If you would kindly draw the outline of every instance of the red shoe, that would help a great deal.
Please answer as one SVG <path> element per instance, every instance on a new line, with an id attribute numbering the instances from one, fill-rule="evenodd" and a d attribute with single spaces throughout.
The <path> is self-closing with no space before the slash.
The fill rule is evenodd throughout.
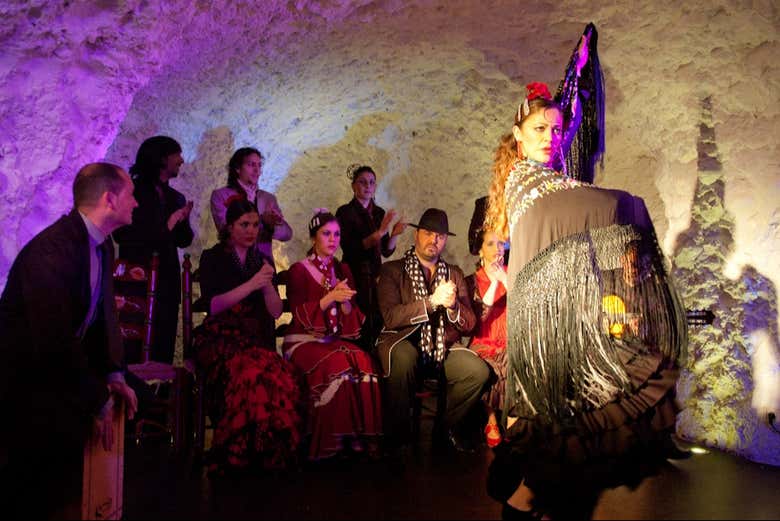
<path id="1" fill-rule="evenodd" d="M 485 427 L 484 431 L 486 436 L 486 442 L 489 448 L 493 448 L 500 444 L 502 439 L 501 435 L 500 430 L 497 424 L 493 423 L 488 423 Z"/>

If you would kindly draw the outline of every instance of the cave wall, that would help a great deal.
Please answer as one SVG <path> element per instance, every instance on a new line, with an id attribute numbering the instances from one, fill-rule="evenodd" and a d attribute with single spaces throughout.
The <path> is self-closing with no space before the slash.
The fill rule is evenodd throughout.
<path id="1" fill-rule="evenodd" d="M 585 23 L 593 21 L 599 30 L 599 50 L 607 91 L 607 153 L 596 183 L 632 191 L 646 199 L 663 247 L 673 263 L 688 307 L 714 309 L 714 326 L 696 330 L 679 394 L 685 407 L 677 428 L 683 436 L 761 461 L 780 464 L 780 438 L 768 429 L 763 413 L 780 409 L 776 287 L 780 281 L 780 170 L 777 135 L 780 130 L 779 10 L 772 1 L 621 2 L 594 7 L 591 2 L 433 1 L 224 2 L 87 0 L 0 4 L 0 216 L 5 228 L 0 240 L 0 285 L 4 283 L 16 253 L 36 233 L 69 208 L 72 177 L 84 163 L 105 159 L 128 168 L 142 139 L 155 134 L 169 134 L 182 144 L 186 163 L 172 184 L 195 202 L 193 258 L 217 239 L 208 211 L 209 192 L 226 181 L 226 163 L 235 147 L 256 146 L 267 156 L 259 186 L 275 193 L 296 234 L 291 242 L 274 245 L 280 269 L 301 257 L 307 246 L 305 227 L 314 206 L 334 209 L 352 196 L 344 170 L 355 161 L 372 165 L 378 173 L 378 204 L 397 210 L 411 223 L 430 205 L 446 209 L 457 237 L 450 239 L 445 257 L 471 271 L 465 237 L 475 198 L 487 192 L 492 154 L 500 135 L 508 130 L 527 81 L 545 81 L 554 90 Z M 411 244 L 411 231 L 400 239 L 396 257 Z"/>

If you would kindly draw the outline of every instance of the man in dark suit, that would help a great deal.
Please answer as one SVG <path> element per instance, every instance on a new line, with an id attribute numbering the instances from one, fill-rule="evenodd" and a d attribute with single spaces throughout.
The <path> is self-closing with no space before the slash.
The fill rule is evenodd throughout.
<path id="1" fill-rule="evenodd" d="M 0 366 L 0 404 L 4 425 L 0 432 L 0 477 L 4 485 L 2 511 L 15 517 L 59 517 L 73 513 L 80 496 L 84 444 L 91 432 L 100 436 L 107 451 L 112 446 L 114 434 L 111 427 L 115 399 L 124 400 L 130 419 L 138 408 L 135 393 L 125 382 L 123 374 L 123 350 L 113 300 L 113 247 L 109 234 L 117 228 L 130 222 L 133 208 L 137 205 L 129 175 L 119 167 L 105 162 L 85 165 L 78 173 L 73 185 L 74 209 L 37 235 L 20 251 L 11 268 L 6 286 L 0 299 L 0 334 L 3 362 Z"/>
<path id="2" fill-rule="evenodd" d="M 180 279 L 180 265 L 177 248 L 185 248 L 191 244 L 194 234 L 189 222 L 189 216 L 193 206 L 182 194 L 169 185 L 170 180 L 177 177 L 183 161 L 181 145 L 169 136 L 153 136 L 142 143 L 137 152 L 135 162 L 130 169 L 135 184 L 134 195 L 138 202 L 138 206 L 133 213 L 132 224 L 117 231 L 115 238 L 119 245 L 120 257 L 130 262 L 149 266 L 154 252 L 159 254 L 159 276 L 153 325 L 155 333 L 151 349 L 152 360 L 169 364 L 173 362 L 181 296 Z"/>
<path id="3" fill-rule="evenodd" d="M 440 258 L 450 234 L 446 212 L 432 207 L 424 212 L 416 228 L 414 246 L 407 251 L 403 259 L 387 262 L 381 266 L 377 293 L 384 326 L 377 342 L 377 352 L 386 378 L 385 429 L 391 444 L 405 444 L 408 440 L 410 429 L 410 406 L 419 367 L 443 367 L 447 384 L 446 408 L 444 423 L 448 430 L 448 439 L 457 450 L 464 448 L 464 433 L 456 431 L 459 424 L 478 401 L 490 374 L 488 366 L 474 353 L 460 343 L 461 336 L 471 331 L 475 324 L 475 316 L 470 305 L 470 297 L 463 273 L 459 267 L 447 263 Z"/>

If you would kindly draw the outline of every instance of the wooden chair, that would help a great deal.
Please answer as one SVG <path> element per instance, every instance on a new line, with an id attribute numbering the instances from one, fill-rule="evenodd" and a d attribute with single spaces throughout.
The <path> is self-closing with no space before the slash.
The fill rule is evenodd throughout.
<path id="1" fill-rule="evenodd" d="M 195 377 L 192 386 L 192 394 L 194 403 L 193 418 L 192 455 L 196 463 L 202 461 L 205 450 L 207 428 L 214 428 L 208 421 L 205 404 L 205 372 L 196 365 L 192 351 L 193 335 L 193 313 L 208 313 L 205 303 L 200 298 L 193 302 L 193 285 L 199 281 L 198 271 L 193 272 L 190 254 L 185 254 L 182 266 L 182 335 L 185 358 L 185 364 Z M 288 274 L 286 270 L 276 274 L 277 288 L 283 288 L 287 285 Z M 275 336 L 282 339 L 289 324 L 281 323 L 275 328 Z M 289 304 L 286 298 L 283 298 L 283 312 L 289 312 Z"/>
<path id="2" fill-rule="evenodd" d="M 284 270 L 277 273 L 276 278 L 277 289 L 285 289 L 285 297 L 282 298 L 283 309 L 282 314 L 291 312 L 289 302 L 286 296 L 286 289 L 289 279 L 289 270 Z M 289 320 L 288 322 L 282 322 L 277 325 L 275 329 L 275 337 L 283 339 L 290 324 Z M 282 355 L 280 348 L 278 353 Z"/>
<path id="3" fill-rule="evenodd" d="M 194 307 L 192 294 L 193 282 L 197 281 L 197 273 L 192 273 L 191 255 L 185 252 L 182 267 L 182 336 L 184 363 L 193 375 L 192 389 L 193 411 L 192 454 L 195 460 L 199 462 L 202 458 L 205 446 L 206 417 L 205 410 L 205 390 L 203 386 L 205 379 L 205 372 L 198 367 L 193 357 L 192 335 L 193 329 L 193 311 L 208 313 L 199 301 Z"/>
<path id="4" fill-rule="evenodd" d="M 178 453 L 183 447 L 187 437 L 185 432 L 184 399 L 186 395 L 187 371 L 183 368 L 151 360 L 151 347 L 154 335 L 153 321 L 159 273 L 159 257 L 155 252 L 148 267 L 130 263 L 123 259 L 116 259 L 114 267 L 114 290 L 120 330 L 124 342 L 129 371 L 156 391 L 151 403 L 146 403 L 146 410 L 139 410 L 140 417 L 135 423 L 135 441 L 138 445 L 145 437 L 168 436 L 174 451 Z M 167 397 L 163 397 L 160 391 L 167 386 Z"/>

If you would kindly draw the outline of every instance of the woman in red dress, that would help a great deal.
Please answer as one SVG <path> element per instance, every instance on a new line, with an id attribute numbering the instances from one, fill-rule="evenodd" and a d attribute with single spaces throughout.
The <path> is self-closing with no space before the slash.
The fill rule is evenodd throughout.
<path id="1" fill-rule="evenodd" d="M 371 356 L 349 340 L 358 339 L 364 316 L 355 303 L 354 279 L 348 266 L 335 259 L 334 255 L 340 244 L 340 227 L 336 217 L 325 210 L 319 210 L 309 223 L 309 232 L 313 245 L 306 258 L 292 265 L 289 271 L 287 294 L 293 319 L 284 341 L 285 357 L 304 373 L 308 417 L 306 422 L 309 441 L 309 457 L 312 461 L 328 458 L 347 451 L 377 453 L 378 437 L 381 433 L 381 401 L 378 372 Z"/>
<path id="2" fill-rule="evenodd" d="M 466 278 L 472 297 L 472 306 L 478 319 L 471 341 L 470 346 L 491 368 L 493 373 L 493 383 L 486 393 L 484 399 L 488 412 L 488 420 L 485 430 L 487 445 L 494 448 L 501 440 L 501 434 L 496 416 L 496 411 L 503 411 L 506 380 L 506 364 L 505 353 L 507 334 L 506 322 L 507 288 L 506 268 L 504 264 L 505 245 L 494 231 L 480 231 L 479 267 L 476 272 Z"/>
<path id="3" fill-rule="evenodd" d="M 202 253 L 199 268 L 201 293 L 208 306 L 209 316 L 194 332 L 193 344 L 198 365 L 205 372 L 206 409 L 216 428 L 210 455 L 210 471 L 222 472 L 225 468 L 243 468 L 251 465 L 262 468 L 280 468 L 296 461 L 300 439 L 299 393 L 297 370 L 275 352 L 274 319 L 282 313 L 282 302 L 273 283 L 274 268 L 262 258 L 255 245 L 258 234 L 260 218 L 255 205 L 238 197 L 227 209 L 227 221 L 220 243 Z"/>

